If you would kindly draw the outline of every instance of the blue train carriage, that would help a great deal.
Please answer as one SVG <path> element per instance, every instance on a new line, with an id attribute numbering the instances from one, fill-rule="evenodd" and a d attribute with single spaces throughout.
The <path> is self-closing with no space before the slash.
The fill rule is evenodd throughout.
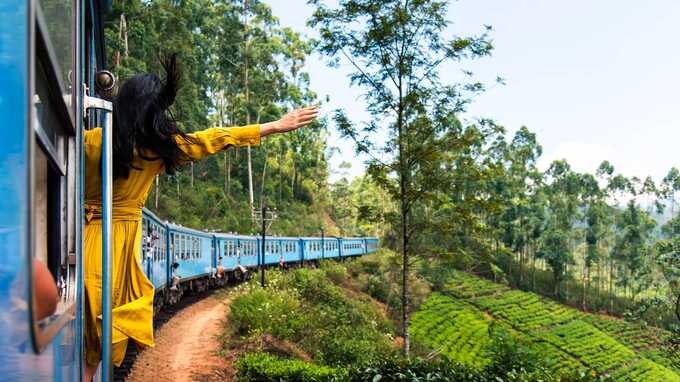
<path id="1" fill-rule="evenodd" d="M 264 264 L 268 266 L 271 265 L 281 265 L 286 263 L 299 262 L 301 259 L 301 255 L 299 247 L 299 238 L 295 237 L 266 236 L 265 241 L 265 249 Z M 256 238 L 257 240 L 258 255 L 260 254 L 262 249 L 262 236 Z"/>
<path id="2" fill-rule="evenodd" d="M 321 238 L 313 237 L 302 237 L 299 239 L 302 250 L 302 261 L 314 261 L 318 260 L 322 258 L 321 242 Z"/>
<path id="3" fill-rule="evenodd" d="M 379 247 L 379 239 L 375 237 L 368 237 L 364 239 L 365 241 L 365 245 L 367 255 L 368 254 L 376 252 Z"/>
<path id="4" fill-rule="evenodd" d="M 154 300 L 154 312 L 157 313 L 162 306 L 165 299 L 166 289 L 168 285 L 170 270 L 170 265 L 167 254 L 168 246 L 167 223 L 162 221 L 152 212 L 144 207 L 142 217 L 142 223 L 140 260 L 140 265 L 148 279 L 151 281 L 155 289 L 156 298 Z"/>
<path id="5" fill-rule="evenodd" d="M 209 287 L 210 279 L 214 274 L 212 250 L 213 246 L 213 234 L 177 225 L 172 223 L 167 223 L 168 245 L 169 279 L 170 291 L 177 292 L 181 295 L 184 290 L 189 289 L 197 291 L 203 291 Z"/>
<path id="6" fill-rule="evenodd" d="M 97 112 L 84 116 L 95 100 L 95 71 L 105 68 L 101 16 L 106 3 L 99 0 L 69 0 L 59 1 L 37 0 L 1 0 L 0 5 L 0 35 L 5 36 L 0 44 L 0 117 L 3 123 L 0 133 L 0 170 L 4 176 L 0 180 L 0 307 L 0 380 L 21 381 L 74 381 L 82 379 L 82 306 L 83 296 L 82 249 L 82 130 L 87 126 L 99 125 Z M 36 260 L 45 264 L 58 284 L 60 299 L 55 313 L 47 317 L 39 317 L 34 290 L 34 264 Z M 84 85 L 90 89 L 86 95 Z"/>
<path id="7" fill-rule="evenodd" d="M 258 260 L 257 240 L 255 237 L 235 234 L 230 234 L 216 233 L 213 235 L 215 255 L 213 258 L 213 263 L 216 270 L 221 266 L 227 276 L 223 279 L 218 280 L 219 285 L 230 279 L 243 279 L 244 274 L 246 269 L 257 267 Z"/>
<path id="8" fill-rule="evenodd" d="M 345 257 L 361 256 L 367 253 L 366 247 L 367 247 L 365 238 L 342 238 L 342 256 Z"/>

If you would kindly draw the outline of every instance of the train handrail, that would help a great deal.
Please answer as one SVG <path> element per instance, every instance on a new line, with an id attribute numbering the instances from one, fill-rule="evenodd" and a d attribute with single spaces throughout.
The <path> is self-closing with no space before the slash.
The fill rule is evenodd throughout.
<path id="1" fill-rule="evenodd" d="M 112 155 L 112 115 L 113 107 L 111 102 L 98 98 L 88 96 L 86 91 L 84 98 L 84 111 L 95 109 L 105 111 L 102 126 L 101 170 L 102 176 L 102 292 L 102 357 L 101 378 L 102 382 L 111 381 L 113 376 L 112 353 L 112 239 Z"/>

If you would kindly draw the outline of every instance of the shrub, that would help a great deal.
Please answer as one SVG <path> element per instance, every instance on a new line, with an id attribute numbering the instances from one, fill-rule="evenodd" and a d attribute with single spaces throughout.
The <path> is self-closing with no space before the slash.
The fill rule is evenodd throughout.
<path id="1" fill-rule="evenodd" d="M 269 381 L 276 382 L 339 382 L 347 380 L 347 370 L 340 368 L 333 368 L 305 362 L 300 360 L 283 359 L 266 353 L 252 353 L 246 355 L 238 360 L 236 364 L 238 381 L 245 382 L 265 382 Z"/>
<path id="2" fill-rule="evenodd" d="M 304 317 L 301 310 L 301 303 L 295 295 L 285 290 L 271 290 L 253 289 L 253 290 L 236 298 L 231 304 L 229 317 L 237 334 L 246 335 L 257 333 L 269 333 L 276 337 L 283 339 L 290 339 L 304 327 Z"/>
<path id="3" fill-rule="evenodd" d="M 366 285 L 364 290 L 367 294 L 376 299 L 382 302 L 387 302 L 390 290 L 389 287 L 389 283 L 383 275 L 369 275 L 366 281 Z"/>
<path id="4" fill-rule="evenodd" d="M 494 371 L 490 369 L 482 371 L 475 369 L 443 359 L 425 360 L 416 357 L 410 359 L 394 356 L 369 364 L 350 368 L 347 379 L 350 382 L 418 382 L 422 381 L 435 382 L 563 382 L 583 382 L 606 381 L 604 379 L 584 374 L 580 374 L 572 376 L 560 376 L 540 368 L 536 370 L 530 371 L 523 369 L 513 369 Z"/>
<path id="5" fill-rule="evenodd" d="M 308 354 L 317 362 L 329 365 L 349 364 L 368 361 L 386 355 L 392 350 L 390 337 L 386 334 L 393 334 L 394 329 L 391 323 L 367 297 L 363 299 L 332 283 L 327 276 L 327 269 L 321 270 L 300 269 L 289 272 L 271 272 L 269 287 L 263 290 L 253 285 L 243 288 L 244 293 L 232 302 L 230 318 L 237 334 L 252 336 L 267 333 L 278 339 L 287 340 L 298 346 Z"/>
<path id="6" fill-rule="evenodd" d="M 344 283 L 348 278 L 348 273 L 346 268 L 341 264 L 334 261 L 323 261 L 321 264 L 321 268 L 325 273 L 326 277 L 334 283 L 340 285 Z"/>

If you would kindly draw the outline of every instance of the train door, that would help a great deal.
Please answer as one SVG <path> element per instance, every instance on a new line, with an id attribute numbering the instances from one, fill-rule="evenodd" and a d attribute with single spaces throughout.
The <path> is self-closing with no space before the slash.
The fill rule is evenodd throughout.
<path id="1" fill-rule="evenodd" d="M 0 4 L 0 35 L 7 36 L 0 45 L 0 117 L 4 124 L 0 131 L 0 170 L 4 176 L 0 179 L 0 252 L 0 317 L 0 352 L 4 360 L 0 365 L 0 379 L 19 380 L 79 380 L 82 366 L 82 235 L 81 134 L 83 126 L 83 85 L 98 62 L 102 61 L 101 30 L 94 26 L 99 18 L 99 1 L 54 0 L 2 0 Z M 44 293 L 50 277 L 55 280 L 58 299 Z M 86 61 L 81 54 L 89 43 L 99 52 Z M 86 42 L 81 36 L 89 36 Z"/>

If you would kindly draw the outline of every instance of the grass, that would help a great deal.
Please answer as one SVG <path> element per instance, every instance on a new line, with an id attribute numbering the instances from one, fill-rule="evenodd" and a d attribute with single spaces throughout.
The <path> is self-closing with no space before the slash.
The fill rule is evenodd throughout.
<path id="1" fill-rule="evenodd" d="M 441 293 L 434 293 L 412 317 L 412 337 L 416 344 L 432 351 L 436 351 L 452 360 L 476 367 L 483 367 L 488 363 L 489 357 L 485 350 L 489 340 L 489 328 L 493 325 L 500 325 L 519 337 L 527 340 L 546 360 L 554 372 L 566 372 L 581 370 L 610 376 L 616 381 L 660 381 L 667 382 L 680 381 L 679 360 L 664 351 L 664 339 L 668 334 L 662 330 L 643 327 L 635 324 L 598 315 L 584 313 L 541 297 L 533 293 L 512 290 L 503 285 L 457 271 Z"/>

